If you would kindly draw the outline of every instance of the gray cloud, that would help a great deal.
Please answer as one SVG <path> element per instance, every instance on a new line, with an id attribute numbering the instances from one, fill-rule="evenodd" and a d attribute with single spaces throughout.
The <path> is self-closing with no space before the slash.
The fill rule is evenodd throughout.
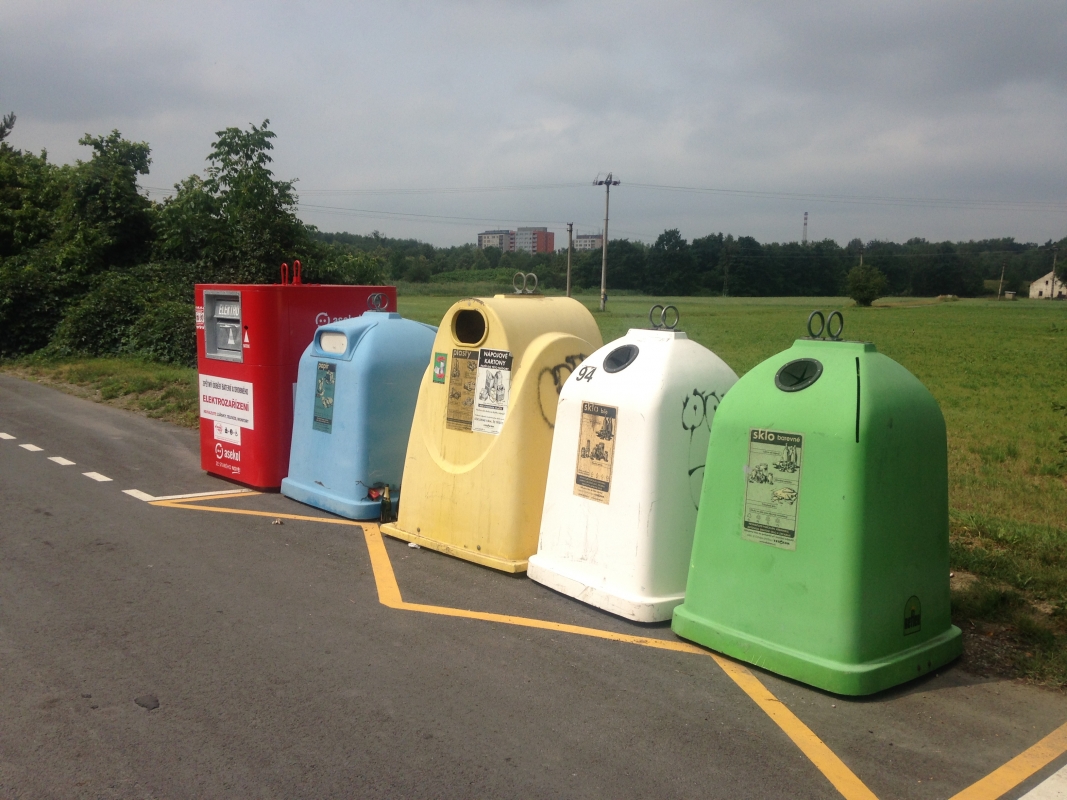
<path id="1" fill-rule="evenodd" d="M 721 229 L 768 239 L 798 239 L 802 210 L 812 211 L 812 232 L 837 238 L 965 238 L 1006 235 L 1041 240 L 1065 234 L 1067 214 L 1017 205 L 978 209 L 835 203 L 824 200 L 671 193 L 630 187 L 633 182 L 807 194 L 1067 202 L 1067 60 L 1062 55 L 1067 13 L 1062 1 L 1015 5 L 954 2 L 826 3 L 593 3 L 283 4 L 240 3 L 48 5 L 10 0 L 0 8 L 0 105 L 20 115 L 13 142 L 65 161 L 79 156 L 78 136 L 117 128 L 154 146 L 151 186 L 166 186 L 202 168 L 215 130 L 270 118 L 277 133 L 276 173 L 297 178 L 307 204 L 489 220 L 575 221 L 590 230 L 599 225 L 603 196 L 591 187 L 470 194 L 322 195 L 315 191 L 586 183 L 599 171 L 614 170 L 625 182 L 613 199 L 612 233 L 651 238 L 668 226 L 692 237 Z M 442 244 L 471 241 L 482 222 L 346 214 L 308 207 L 305 214 L 319 227 L 415 236 Z"/>

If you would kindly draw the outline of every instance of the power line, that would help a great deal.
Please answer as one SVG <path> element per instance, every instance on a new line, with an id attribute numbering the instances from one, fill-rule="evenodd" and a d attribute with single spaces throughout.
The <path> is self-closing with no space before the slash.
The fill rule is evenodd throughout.
<path id="1" fill-rule="evenodd" d="M 1059 212 L 1067 212 L 1067 202 L 1045 201 L 971 200 L 953 198 L 925 198 L 802 193 L 665 185 L 632 182 L 627 185 L 632 188 L 689 193 L 704 193 L 764 199 L 793 200 L 806 200 L 832 203 L 870 205 L 892 205 L 928 207 L 988 208 L 1018 208 Z"/>
<path id="2" fill-rule="evenodd" d="M 704 194 L 717 194 L 730 196 L 789 201 L 802 200 L 840 204 L 905 206 L 955 208 L 1019 209 L 1055 212 L 1067 212 L 1067 202 L 1055 201 L 1019 201 L 999 199 L 930 198 L 875 195 L 830 194 L 791 192 L 771 190 L 735 189 L 719 187 L 699 187 L 635 182 L 627 184 L 630 188 L 658 191 Z M 585 183 L 548 183 L 544 184 L 521 184 L 493 186 L 451 187 L 423 187 L 407 189 L 335 189 L 293 188 L 300 196 L 377 196 L 400 195 L 466 194 L 551 190 L 585 188 Z M 144 186 L 147 191 L 174 195 L 174 189 Z"/>

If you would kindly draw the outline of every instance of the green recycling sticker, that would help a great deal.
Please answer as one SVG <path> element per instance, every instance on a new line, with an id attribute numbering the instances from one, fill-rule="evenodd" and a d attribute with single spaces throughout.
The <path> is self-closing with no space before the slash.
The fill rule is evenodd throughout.
<path id="1" fill-rule="evenodd" d="M 319 361 L 317 365 L 313 417 L 313 429 L 327 434 L 332 433 L 332 424 L 336 379 L 336 364 Z"/>

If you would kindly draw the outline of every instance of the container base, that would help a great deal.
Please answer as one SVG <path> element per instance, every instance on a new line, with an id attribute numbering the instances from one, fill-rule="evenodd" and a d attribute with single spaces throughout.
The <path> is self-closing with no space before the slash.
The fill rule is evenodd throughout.
<path id="1" fill-rule="evenodd" d="M 418 544 L 420 546 L 475 563 L 487 567 L 509 573 L 518 573 L 527 571 L 528 559 L 512 560 L 471 550 L 427 538 L 418 533 L 414 533 L 401 529 L 397 523 L 381 524 L 380 529 L 382 533 L 391 537 Z"/>
<path id="2" fill-rule="evenodd" d="M 858 663 L 839 662 L 773 644 L 695 615 L 683 605 L 674 610 L 672 629 L 677 635 L 729 656 L 781 675 L 836 694 L 851 696 L 869 695 L 892 687 L 929 673 L 954 660 L 962 654 L 962 634 L 958 627 L 951 625 L 946 631 L 916 646 L 873 661 Z"/>
<path id="3" fill-rule="evenodd" d="M 331 493 L 318 486 L 311 487 L 289 478 L 284 478 L 281 485 L 281 494 L 299 502 L 349 519 L 366 521 L 379 519 L 381 515 L 381 500 L 354 500 Z M 399 501 L 399 489 L 392 499 L 394 508 Z"/>
<path id="4" fill-rule="evenodd" d="M 659 597 L 650 597 L 622 591 L 611 587 L 590 585 L 588 575 L 568 564 L 538 554 L 530 557 L 527 574 L 529 578 L 554 590 L 587 604 L 624 618 L 643 623 L 651 623 L 669 620 L 675 607 L 684 601 L 684 592 L 675 596 Z"/>

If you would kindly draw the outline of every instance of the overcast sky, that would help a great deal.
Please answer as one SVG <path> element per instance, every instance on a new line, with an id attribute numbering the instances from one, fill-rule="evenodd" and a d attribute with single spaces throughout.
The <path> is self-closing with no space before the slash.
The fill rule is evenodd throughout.
<path id="1" fill-rule="evenodd" d="M 483 229 L 546 224 L 565 246 L 567 221 L 586 234 L 603 225 L 604 191 L 590 185 L 597 174 L 611 171 L 623 182 L 611 192 L 611 237 L 651 241 L 666 228 L 678 228 L 687 239 L 721 231 L 769 241 L 799 241 L 805 211 L 809 211 L 809 239 L 965 239 L 1007 236 L 1042 242 L 1067 236 L 1067 2 L 820 2 L 807 8 L 782 0 L 736 3 L 617 2 L 265 3 L 107 3 L 6 0 L 0 6 L 0 110 L 19 116 L 10 143 L 64 163 L 89 154 L 76 139 L 118 128 L 125 137 L 150 143 L 154 165 L 143 186 L 166 189 L 188 174 L 203 171 L 215 130 L 269 120 L 277 137 L 274 168 L 278 178 L 298 178 L 302 217 L 322 229 L 418 238 L 441 246 L 472 241 Z"/>

